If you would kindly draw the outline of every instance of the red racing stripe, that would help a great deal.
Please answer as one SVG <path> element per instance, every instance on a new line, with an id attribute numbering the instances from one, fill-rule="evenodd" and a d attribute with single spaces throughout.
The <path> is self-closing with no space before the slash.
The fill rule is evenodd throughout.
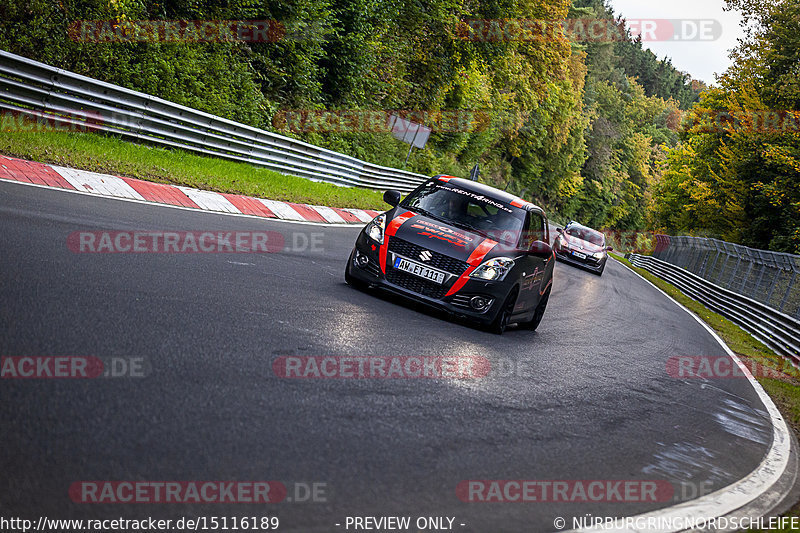
<path id="1" fill-rule="evenodd" d="M 465 285 L 469 278 L 469 276 L 482 262 L 485 257 L 498 243 L 490 239 L 484 239 L 472 253 L 469 257 L 467 261 L 470 266 L 458 279 L 447 293 L 445 297 L 456 293 Z"/>
<path id="2" fill-rule="evenodd" d="M 379 260 L 382 272 L 386 274 L 386 259 L 388 248 L 389 236 L 393 237 L 401 226 L 409 219 L 416 216 L 414 213 L 408 211 L 396 217 L 387 225 L 384 236 L 384 243 L 381 245 L 379 253 Z"/>

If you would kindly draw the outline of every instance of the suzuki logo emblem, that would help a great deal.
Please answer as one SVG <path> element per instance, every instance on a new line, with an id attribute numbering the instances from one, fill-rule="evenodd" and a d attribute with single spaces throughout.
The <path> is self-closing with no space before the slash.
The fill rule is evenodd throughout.
<path id="1" fill-rule="evenodd" d="M 429 251 L 425 250 L 419 254 L 419 258 L 423 261 L 427 261 L 431 259 L 432 255 Z"/>

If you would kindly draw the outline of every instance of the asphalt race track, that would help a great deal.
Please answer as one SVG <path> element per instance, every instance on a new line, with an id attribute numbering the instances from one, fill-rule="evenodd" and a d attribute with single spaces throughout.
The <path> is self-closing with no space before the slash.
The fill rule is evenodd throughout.
<path id="1" fill-rule="evenodd" d="M 554 518 L 587 515 L 627 516 L 649 511 L 729 485 L 757 467 L 772 442 L 772 429 L 759 398 L 746 379 L 675 379 L 665 371 L 669 356 L 725 354 L 721 347 L 693 318 L 618 263 L 610 260 L 603 277 L 558 263 L 549 307 L 538 332 L 511 329 L 500 337 L 388 298 L 360 292 L 343 283 L 343 266 L 359 229 L 296 224 L 194 212 L 0 182 L 1 267 L 0 288 L 0 355 L 141 358 L 147 366 L 147 376 L 88 379 L 0 379 L 0 427 L 2 431 L 0 516 L 64 518 L 278 516 L 281 531 L 345 531 L 346 516 L 452 516 L 457 532 L 552 531 Z M 292 499 L 298 483 L 325 487 L 318 501 L 267 504 L 92 504 L 71 502 L 68 487 L 81 480 L 278 480 L 286 486 Z M 87 230 L 266 230 L 282 232 L 290 250 L 260 254 L 79 254 L 67 249 L 69 233 Z M 489 376 L 478 379 L 281 379 L 272 372 L 273 360 L 285 356 L 483 356 L 493 364 Z M 455 495 L 461 480 L 544 480 L 663 480 L 677 488 L 673 500 L 664 502 L 467 503 Z"/>

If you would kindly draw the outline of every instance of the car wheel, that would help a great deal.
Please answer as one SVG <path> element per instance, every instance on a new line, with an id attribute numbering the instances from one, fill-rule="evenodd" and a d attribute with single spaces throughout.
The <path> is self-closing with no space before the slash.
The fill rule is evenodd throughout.
<path id="1" fill-rule="evenodd" d="M 517 288 L 514 288 L 509 294 L 503 304 L 494 321 L 489 326 L 489 331 L 496 334 L 501 335 L 507 327 L 515 306 L 518 293 Z"/>
<path id="2" fill-rule="evenodd" d="M 529 322 L 525 323 L 525 328 L 532 330 L 536 330 L 542 319 L 546 309 L 550 294 L 550 288 L 541 299 L 535 310 L 532 318 Z"/>

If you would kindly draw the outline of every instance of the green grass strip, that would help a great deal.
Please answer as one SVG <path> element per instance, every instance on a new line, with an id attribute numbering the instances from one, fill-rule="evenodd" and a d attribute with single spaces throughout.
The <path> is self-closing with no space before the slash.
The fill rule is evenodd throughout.
<path id="1" fill-rule="evenodd" d="M 382 193 L 357 187 L 341 187 L 328 183 L 316 182 L 299 177 L 286 175 L 247 164 L 193 154 L 182 150 L 170 150 L 127 142 L 115 137 L 92 133 L 43 130 L 39 131 L 3 131 L 0 137 L 0 153 L 19 158 L 97 172 L 226 193 L 240 194 L 268 199 L 325 206 L 383 210 Z"/>

